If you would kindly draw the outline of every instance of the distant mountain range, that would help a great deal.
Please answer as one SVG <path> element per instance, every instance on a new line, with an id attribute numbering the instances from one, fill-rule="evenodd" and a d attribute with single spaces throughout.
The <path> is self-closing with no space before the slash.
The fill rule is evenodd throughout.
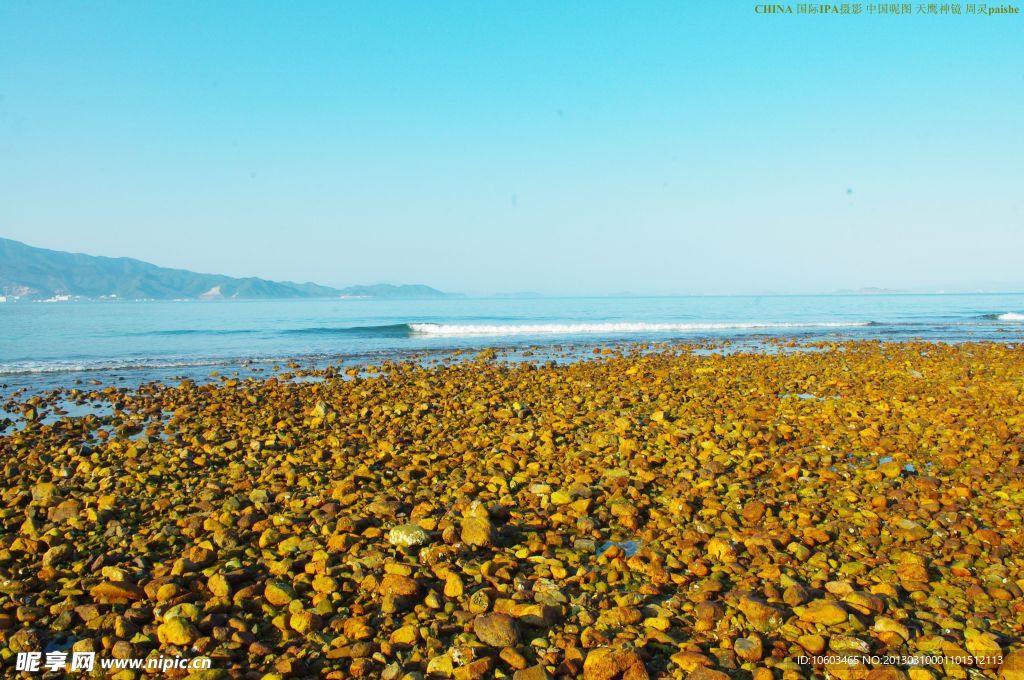
<path id="1" fill-rule="evenodd" d="M 34 247 L 13 240 L 0 238 L 0 296 L 35 300 L 80 298 L 93 299 L 250 299 L 360 297 L 381 298 L 432 298 L 449 297 L 446 293 L 424 285 L 399 285 L 383 284 L 335 288 L 309 283 L 277 282 L 253 277 L 239 278 L 161 267 L 132 258 L 115 258 L 64 252 Z"/>

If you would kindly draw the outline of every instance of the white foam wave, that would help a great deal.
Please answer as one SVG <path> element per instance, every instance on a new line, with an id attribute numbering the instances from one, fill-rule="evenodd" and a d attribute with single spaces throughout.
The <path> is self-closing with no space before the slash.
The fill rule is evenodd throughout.
<path id="1" fill-rule="evenodd" d="M 871 322 L 732 322 L 654 323 L 632 322 L 539 324 L 445 324 L 422 323 L 408 324 L 413 333 L 437 336 L 472 336 L 540 335 L 555 334 L 567 335 L 637 333 L 682 333 L 703 331 L 812 328 L 847 328 L 868 326 Z"/>
<path id="2" fill-rule="evenodd" d="M 108 360 L 92 362 L 35 361 L 0 363 L 0 376 L 11 375 L 88 372 L 97 371 L 148 369 L 152 370 L 159 369 L 187 368 L 224 365 L 233 362 L 229 360 L 189 360 L 173 361 Z"/>
<path id="3" fill-rule="evenodd" d="M 1001 321 L 1024 321 L 1024 314 L 1012 312 L 1008 312 L 998 316 L 997 319 Z"/>

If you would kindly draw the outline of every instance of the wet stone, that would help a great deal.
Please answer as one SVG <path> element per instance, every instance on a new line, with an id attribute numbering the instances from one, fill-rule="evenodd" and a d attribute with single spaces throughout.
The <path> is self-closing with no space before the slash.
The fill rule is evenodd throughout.
<path id="1" fill-rule="evenodd" d="M 478 638 L 485 644 L 496 647 L 511 647 L 517 644 L 519 640 L 519 630 L 515 620 L 510 615 L 499 613 L 491 613 L 478 615 L 473 622 L 473 629 Z"/>

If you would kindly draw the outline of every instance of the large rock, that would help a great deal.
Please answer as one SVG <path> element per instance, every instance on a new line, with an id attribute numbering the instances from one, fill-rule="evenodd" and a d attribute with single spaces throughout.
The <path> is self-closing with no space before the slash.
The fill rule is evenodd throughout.
<path id="1" fill-rule="evenodd" d="M 267 583 L 264 590 L 264 597 L 268 603 L 276 607 L 282 607 L 286 606 L 297 597 L 293 588 L 288 584 L 281 581 L 274 580 Z"/>
<path id="2" fill-rule="evenodd" d="M 1000 659 L 1003 655 L 1002 649 L 994 635 L 971 628 L 965 630 L 965 645 L 967 649 L 975 658 L 979 667 L 984 668 L 994 668 L 999 666 Z"/>
<path id="3" fill-rule="evenodd" d="M 749 502 L 742 508 L 741 513 L 742 517 L 749 523 L 752 524 L 760 521 L 766 512 L 766 507 L 764 503 L 758 500 L 754 500 Z"/>
<path id="4" fill-rule="evenodd" d="M 743 613 L 752 627 L 760 632 L 769 632 L 781 626 L 785 620 L 783 612 L 776 608 L 771 606 L 759 599 L 749 596 L 740 599 L 738 606 L 739 610 Z"/>
<path id="5" fill-rule="evenodd" d="M 762 658 L 763 652 L 763 647 L 761 639 L 755 635 L 750 637 L 738 638 L 733 645 L 734 653 L 745 661 L 752 662 L 758 661 Z"/>
<path id="6" fill-rule="evenodd" d="M 48 482 L 42 482 L 44 483 L 39 483 L 32 487 L 31 492 L 32 500 L 38 502 L 44 502 L 52 500 L 57 494 L 57 489 L 55 484 Z"/>
<path id="7" fill-rule="evenodd" d="M 494 541 L 494 532 L 493 527 L 489 519 L 476 516 L 462 518 L 460 538 L 463 543 L 470 546 L 483 547 L 492 545 Z"/>
<path id="8" fill-rule="evenodd" d="M 396 546 L 405 548 L 423 545 L 429 541 L 429 535 L 424 529 L 417 525 L 411 523 L 397 526 L 390 530 L 388 536 L 389 543 Z"/>
<path id="9" fill-rule="evenodd" d="M 999 676 L 1000 680 L 1024 680 L 1024 649 L 1019 649 L 1010 653 L 1004 657 Z"/>
<path id="10" fill-rule="evenodd" d="M 186 619 L 179 617 L 173 617 L 158 627 L 157 632 L 158 638 L 161 643 L 182 646 L 188 645 L 195 641 L 199 636 L 197 629 Z"/>
<path id="11" fill-rule="evenodd" d="M 713 537 L 708 542 L 706 546 L 707 554 L 712 559 L 724 563 L 732 563 L 737 561 L 737 552 L 735 544 L 728 540 L 720 537 Z"/>
<path id="12" fill-rule="evenodd" d="M 132 600 L 142 599 L 145 595 L 143 589 L 133 584 L 126 582 L 119 582 L 105 581 L 93 587 L 89 592 L 95 601 L 102 603 L 123 603 Z"/>
<path id="13" fill-rule="evenodd" d="M 647 680 L 649 676 L 643 662 L 635 651 L 627 649 L 614 647 L 598 647 L 589 652 L 584 663 L 583 674 L 584 680 Z"/>
<path id="14" fill-rule="evenodd" d="M 386 597 L 413 597 L 419 592 L 419 586 L 416 580 L 408 576 L 397 574 L 385 574 L 381 580 L 380 589 L 380 593 Z"/>
<path id="15" fill-rule="evenodd" d="M 848 612 L 838 602 L 830 600 L 815 600 L 799 610 L 798 617 L 802 621 L 821 624 L 827 626 L 838 625 L 846 622 L 848 617 Z"/>
<path id="16" fill-rule="evenodd" d="M 289 624 L 292 629 L 301 634 L 318 631 L 322 627 L 323 623 L 322 618 L 314 612 L 303 609 L 299 609 L 293 613 L 289 619 Z"/>
<path id="17" fill-rule="evenodd" d="M 519 640 L 519 630 L 514 619 L 507 614 L 499 613 L 490 613 L 477 616 L 473 623 L 473 631 L 481 641 L 488 645 L 496 647 L 508 647 L 516 645 Z"/>

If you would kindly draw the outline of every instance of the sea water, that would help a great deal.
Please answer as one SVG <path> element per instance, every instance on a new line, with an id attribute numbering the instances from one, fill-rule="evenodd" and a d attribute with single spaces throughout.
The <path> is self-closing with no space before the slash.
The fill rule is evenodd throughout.
<path id="1" fill-rule="evenodd" d="M 205 376 L 212 372 L 291 361 L 310 363 L 365 363 L 402 357 L 414 352 L 483 348 L 572 345 L 583 346 L 639 342 L 775 337 L 809 339 L 876 339 L 895 341 L 913 338 L 949 342 L 985 340 L 1012 343 L 1024 341 L 1024 294 L 753 296 L 701 297 L 486 298 L 456 297 L 418 300 L 332 299 L 255 301 L 23 302 L 0 304 L 0 382 L 7 391 L 16 388 L 43 389 L 88 381 L 137 383 L 152 380 Z"/>

